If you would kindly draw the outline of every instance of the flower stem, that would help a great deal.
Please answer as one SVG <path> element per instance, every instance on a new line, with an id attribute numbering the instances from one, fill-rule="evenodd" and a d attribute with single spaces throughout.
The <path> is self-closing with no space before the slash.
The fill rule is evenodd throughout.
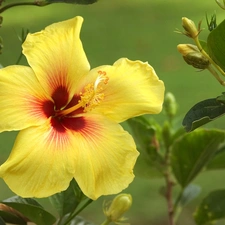
<path id="1" fill-rule="evenodd" d="M 84 205 L 78 210 L 71 214 L 64 224 L 65 225 L 69 224 L 74 217 L 76 216 L 85 208 L 92 202 L 94 201 L 92 199 L 88 199 Z"/>
<path id="2" fill-rule="evenodd" d="M 171 179 L 170 172 L 168 171 L 167 170 L 165 174 L 166 186 L 166 196 L 165 194 L 167 201 L 167 207 L 168 215 L 169 225 L 175 225 L 174 220 L 174 211 L 173 204 L 172 191 L 174 183 L 173 182 Z"/>
<path id="3" fill-rule="evenodd" d="M 180 213 L 182 209 L 180 205 L 179 204 L 183 194 L 184 189 L 182 188 L 177 198 L 176 199 L 176 200 L 173 207 L 174 213 L 174 217 L 175 225 L 177 221 Z"/>
<path id="4" fill-rule="evenodd" d="M 23 6 L 28 5 L 33 6 L 31 5 L 36 6 L 43 6 L 47 4 L 41 4 L 41 1 L 35 1 L 33 2 L 22 2 L 12 3 L 5 6 L 0 9 L 0 13 L 2 13 L 8 9 L 16 6 Z"/>
<path id="5" fill-rule="evenodd" d="M 208 69 L 211 73 L 218 81 L 221 85 L 225 86 L 225 81 L 224 81 L 220 78 L 218 74 L 210 64 L 207 69 Z"/>
<path id="6" fill-rule="evenodd" d="M 201 45 L 199 41 L 198 36 L 194 38 L 193 38 L 199 50 L 209 61 L 224 77 L 225 75 L 225 73 L 221 67 L 216 64 L 211 58 L 204 50 Z"/>
<path id="7" fill-rule="evenodd" d="M 166 184 L 166 190 L 165 197 L 167 202 L 167 206 L 168 218 L 169 225 L 175 225 L 174 218 L 174 214 L 173 199 L 172 192 L 174 184 L 174 183 L 171 177 L 171 173 L 170 150 L 170 142 L 166 141 L 167 139 L 169 140 L 171 135 L 171 131 L 170 128 L 172 127 L 172 123 L 170 123 L 169 130 L 167 130 L 168 129 L 164 128 L 164 136 L 165 154 L 164 158 L 165 168 L 164 176 Z M 166 129 L 167 131 L 166 133 Z"/>

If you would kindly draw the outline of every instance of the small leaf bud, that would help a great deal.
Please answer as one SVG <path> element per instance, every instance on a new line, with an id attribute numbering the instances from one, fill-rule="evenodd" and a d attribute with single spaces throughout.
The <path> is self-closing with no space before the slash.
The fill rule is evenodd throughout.
<path id="1" fill-rule="evenodd" d="M 210 63 L 208 59 L 198 50 L 197 46 L 190 44 L 179 44 L 177 47 L 178 51 L 182 54 L 184 59 L 187 64 L 191 65 L 195 68 L 202 69 L 207 69 Z"/>
<path id="2" fill-rule="evenodd" d="M 117 222 L 123 221 L 124 219 L 122 217 L 125 212 L 129 210 L 132 204 L 132 196 L 129 194 L 118 194 L 113 200 L 109 206 L 109 204 L 105 204 L 104 207 L 104 213 L 107 217 L 108 221 Z"/>

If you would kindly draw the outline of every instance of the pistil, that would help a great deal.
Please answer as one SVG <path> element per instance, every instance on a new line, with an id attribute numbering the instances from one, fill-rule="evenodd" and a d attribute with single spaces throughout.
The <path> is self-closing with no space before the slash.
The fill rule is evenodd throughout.
<path id="1" fill-rule="evenodd" d="M 64 116 L 69 114 L 82 107 L 83 105 L 81 101 L 79 103 L 67 109 L 61 110 L 56 113 L 57 116 L 64 115 Z"/>

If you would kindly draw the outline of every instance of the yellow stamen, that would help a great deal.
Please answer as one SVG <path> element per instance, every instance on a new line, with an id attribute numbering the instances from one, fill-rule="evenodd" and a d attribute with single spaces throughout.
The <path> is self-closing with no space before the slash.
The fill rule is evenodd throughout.
<path id="1" fill-rule="evenodd" d="M 87 84 L 84 88 L 84 92 L 82 93 L 81 91 L 80 96 L 80 98 L 79 103 L 69 108 L 58 112 L 57 115 L 65 115 L 69 114 L 82 107 L 84 112 L 86 112 L 92 110 L 95 106 L 99 105 L 102 100 L 103 100 L 105 96 L 103 92 L 103 87 L 108 83 L 108 79 L 110 79 L 106 76 L 106 72 L 102 71 L 98 71 L 99 76 L 97 78 L 94 83 L 95 84 L 91 83 Z"/>
<path id="2" fill-rule="evenodd" d="M 106 85 L 107 84 L 109 79 L 106 75 L 106 72 L 104 71 L 98 71 L 99 76 L 97 78 L 94 84 L 89 84 L 85 87 L 85 91 L 82 95 L 81 93 L 81 100 L 79 101 L 82 101 L 84 105 L 84 112 L 86 112 L 92 110 L 95 106 L 99 105 L 102 100 L 103 100 L 105 96 L 103 92 L 104 85 Z"/>

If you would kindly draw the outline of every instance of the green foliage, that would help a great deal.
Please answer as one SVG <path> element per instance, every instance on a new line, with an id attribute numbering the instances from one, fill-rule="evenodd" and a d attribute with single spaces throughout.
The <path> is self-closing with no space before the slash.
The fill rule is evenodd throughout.
<path id="1" fill-rule="evenodd" d="M 4 200 L 0 206 L 0 218 L 5 222 L 9 223 L 13 223 L 21 225 L 26 225 L 28 220 L 36 224 L 41 225 L 50 225 L 56 223 L 56 218 L 44 209 L 38 202 L 31 198 L 24 198 L 17 196 L 15 196 L 8 199 Z M 89 204 L 90 204 L 92 200 L 88 200 L 80 209 L 76 211 L 77 208 L 81 202 L 85 197 L 75 181 L 76 180 L 72 180 L 68 189 L 62 192 L 56 194 L 50 197 L 49 198 L 52 204 L 58 212 L 60 217 L 56 224 L 63 224 L 77 225 L 75 224 L 91 225 L 91 223 L 87 222 L 80 217 L 75 217 L 79 212 Z M 0 224 L 1 225 L 1 219 Z"/>
<path id="2" fill-rule="evenodd" d="M 210 21 L 209 22 L 208 17 L 206 14 L 206 19 L 208 27 L 209 32 L 210 31 L 214 30 L 217 26 L 216 19 L 216 14 L 213 14 L 211 17 Z"/>
<path id="3" fill-rule="evenodd" d="M 70 184 L 70 185 L 67 190 L 64 191 L 56 194 L 50 197 L 49 198 L 53 206 L 55 207 L 59 214 L 60 218 L 69 213 L 74 212 L 74 211 L 77 207 L 81 201 L 84 196 L 77 184 L 75 180 L 73 179 Z"/>
<path id="4" fill-rule="evenodd" d="M 79 216 L 76 217 L 70 221 L 69 225 L 93 225 L 95 224 L 87 221 L 83 218 Z M 68 217 L 70 216 L 66 215 L 61 222 L 61 224 L 65 224 L 65 223 L 68 219 Z"/>
<path id="5" fill-rule="evenodd" d="M 211 222 L 216 221 L 216 220 L 225 218 L 225 190 L 217 190 L 212 192 L 206 197 L 205 197 L 200 205 L 197 209 L 194 215 L 195 220 L 197 224 L 198 225 L 203 225 L 209 222 Z"/>
<path id="6" fill-rule="evenodd" d="M 225 146 L 221 146 L 221 147 L 218 151 L 214 157 L 209 163 L 207 166 L 208 171 L 209 170 L 212 170 L 225 169 Z"/>
<path id="7" fill-rule="evenodd" d="M 16 212 L 12 212 L 2 211 L 2 209 L 0 209 L 0 225 L 5 225 L 5 222 L 13 224 L 22 225 L 26 225 L 27 223 L 25 219 L 20 217 L 19 215 L 13 214 Z"/>
<path id="8" fill-rule="evenodd" d="M 216 119 L 222 115 L 225 114 L 225 104 L 220 101 L 219 102 L 217 98 L 211 98 L 213 99 L 208 99 L 200 102 L 195 105 L 188 111 L 183 120 L 183 125 L 185 128 L 187 132 L 188 132 L 192 131 L 201 126 L 207 123 L 212 121 L 212 120 Z"/>
<path id="9" fill-rule="evenodd" d="M 225 43 L 224 39 L 225 33 L 225 20 L 219 24 L 209 35 L 207 41 L 208 48 L 210 56 L 224 71 L 225 69 L 225 60 L 224 62 L 225 54 Z"/>
<path id="10" fill-rule="evenodd" d="M 56 218 L 48 212 L 45 210 L 44 210 L 42 206 L 33 199 L 29 198 L 22 198 L 18 196 L 14 196 L 14 197 L 4 200 L 3 203 L 4 204 L 12 208 L 20 213 L 31 221 L 39 225 L 49 225 L 54 224 L 54 223 L 56 220 Z M 7 218 L 6 223 L 7 221 L 8 223 L 8 219 L 12 219 L 15 217 L 13 216 L 11 217 L 9 213 L 8 216 L 10 217 L 5 217 L 6 220 Z"/>
<path id="11" fill-rule="evenodd" d="M 140 177 L 149 178 L 153 176 L 162 176 L 164 160 L 163 160 L 162 156 L 159 151 L 159 142 L 158 138 L 157 133 L 156 131 L 160 129 L 159 125 L 155 123 L 152 121 L 150 122 L 143 117 L 136 117 L 138 118 L 133 118 L 129 120 L 128 121 L 129 126 L 130 126 L 133 137 L 137 146 L 137 148 L 140 153 L 137 162 L 135 166 L 135 174 Z"/>
<path id="12" fill-rule="evenodd" d="M 174 143 L 171 147 L 171 165 L 175 176 L 180 185 L 184 188 L 195 178 L 213 157 L 218 150 L 220 146 L 225 140 L 225 132 L 217 130 L 199 130 L 192 133 L 186 134 L 181 137 L 176 141 Z"/>
<path id="13" fill-rule="evenodd" d="M 1 217 L 0 215 L 0 225 L 6 225 L 6 224 Z"/>
<path id="14" fill-rule="evenodd" d="M 201 191 L 201 187 L 197 185 L 191 184 L 189 184 L 184 190 L 182 193 L 181 197 L 179 201 L 179 205 L 182 207 L 186 206 L 189 203 L 193 200 L 199 195 Z"/>

